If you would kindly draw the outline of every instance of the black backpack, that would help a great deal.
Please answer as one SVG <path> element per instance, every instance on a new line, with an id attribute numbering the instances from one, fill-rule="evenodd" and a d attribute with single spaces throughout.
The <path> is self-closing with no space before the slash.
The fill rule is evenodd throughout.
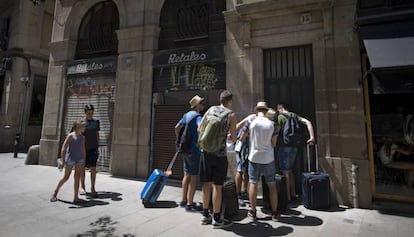
<path id="1" fill-rule="evenodd" d="M 302 123 L 298 120 L 298 116 L 294 113 L 292 113 L 290 117 L 288 114 L 282 113 L 281 114 L 287 119 L 283 126 L 282 131 L 283 143 L 289 146 L 296 146 L 304 143 L 304 129 Z"/>
<path id="2" fill-rule="evenodd" d="M 193 139 L 192 139 L 189 127 L 190 123 L 192 123 L 200 114 L 197 113 L 196 115 L 192 117 L 188 123 L 184 123 L 179 132 L 178 139 L 177 137 L 176 144 L 176 148 L 179 153 L 189 153 L 191 150 L 191 144 Z M 183 119 L 184 121 L 184 116 Z"/>

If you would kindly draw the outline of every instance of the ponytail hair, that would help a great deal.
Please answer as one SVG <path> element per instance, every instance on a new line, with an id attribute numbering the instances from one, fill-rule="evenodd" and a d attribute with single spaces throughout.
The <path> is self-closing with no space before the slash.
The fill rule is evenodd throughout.
<path id="1" fill-rule="evenodd" d="M 84 122 L 81 120 L 76 120 L 78 121 L 74 121 L 73 124 L 72 128 L 71 128 L 70 132 L 75 132 L 76 129 L 78 125 L 80 125 Z"/>

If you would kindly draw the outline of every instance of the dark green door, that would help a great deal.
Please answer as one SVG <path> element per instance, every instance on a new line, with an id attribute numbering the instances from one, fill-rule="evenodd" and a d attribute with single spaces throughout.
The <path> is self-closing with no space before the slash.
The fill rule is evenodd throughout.
<path id="1" fill-rule="evenodd" d="M 272 108 L 276 108 L 277 103 L 282 102 L 288 104 L 289 110 L 303 116 L 311 121 L 315 124 L 314 86 L 313 81 L 312 49 L 310 45 L 305 46 L 301 46 L 284 48 L 270 49 L 264 51 L 264 76 L 265 100 Z"/>
<path id="2" fill-rule="evenodd" d="M 287 105 L 288 110 L 296 113 L 306 118 L 312 122 L 316 136 L 315 102 L 314 101 L 313 65 L 312 60 L 312 49 L 310 44 L 305 46 L 299 46 L 264 50 L 264 90 L 265 100 L 269 106 L 276 109 L 278 103 L 283 103 Z M 301 174 L 306 166 L 306 152 L 305 147 L 299 149 L 294 170 L 296 187 L 297 193 L 301 193 Z"/>

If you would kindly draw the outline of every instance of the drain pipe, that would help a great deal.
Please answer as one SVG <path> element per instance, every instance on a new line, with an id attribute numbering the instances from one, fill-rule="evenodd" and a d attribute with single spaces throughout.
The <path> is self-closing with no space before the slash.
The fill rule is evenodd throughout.
<path id="1" fill-rule="evenodd" d="M 352 196 L 353 206 L 354 208 L 358 208 L 359 205 L 358 200 L 358 184 L 357 186 L 358 181 L 357 174 L 358 170 L 358 166 L 354 164 L 352 164 L 351 172 L 352 174 L 352 183 L 351 181 L 352 187 Z"/>

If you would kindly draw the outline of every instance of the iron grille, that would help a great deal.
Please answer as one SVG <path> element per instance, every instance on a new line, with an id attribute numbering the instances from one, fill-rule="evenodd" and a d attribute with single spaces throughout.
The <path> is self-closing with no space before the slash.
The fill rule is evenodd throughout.
<path id="1" fill-rule="evenodd" d="M 97 4 L 91 8 L 85 16 L 82 21 L 79 31 L 76 53 L 76 58 L 86 58 L 102 56 L 113 55 L 117 54 L 117 49 L 118 43 L 116 34 L 116 30 L 119 29 L 119 15 L 115 5 L 111 0 Z"/>
<path id="2" fill-rule="evenodd" d="M 209 28 L 209 4 L 197 4 L 195 5 L 185 6 L 178 9 L 177 12 L 177 29 L 176 33 L 178 39 L 191 39 L 203 37 L 207 37 Z"/>

